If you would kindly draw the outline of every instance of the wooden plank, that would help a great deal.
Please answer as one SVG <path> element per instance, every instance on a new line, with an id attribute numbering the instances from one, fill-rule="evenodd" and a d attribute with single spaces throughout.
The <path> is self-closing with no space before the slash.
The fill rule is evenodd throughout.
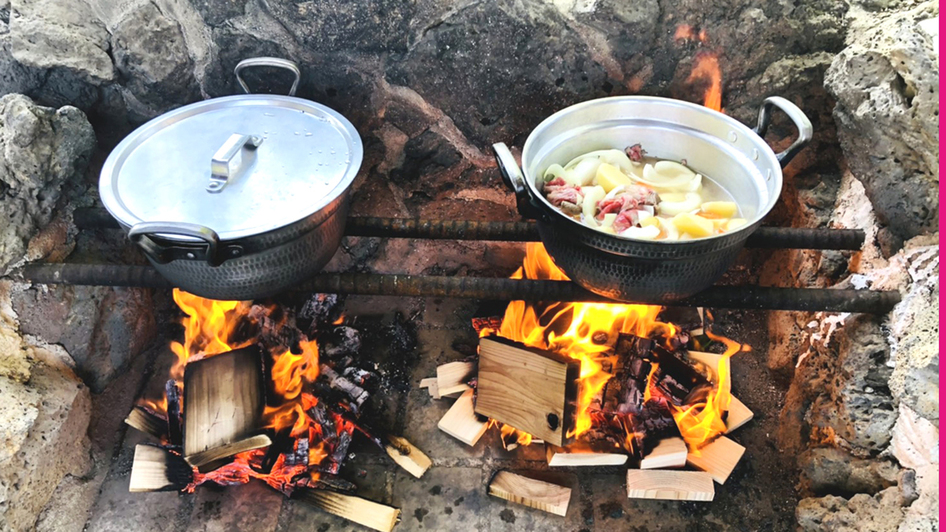
<path id="1" fill-rule="evenodd" d="M 708 473 L 718 484 L 724 484 L 745 452 L 745 448 L 732 440 L 724 436 L 720 437 L 696 451 L 687 455 L 687 463 L 695 468 Z"/>
<path id="2" fill-rule="evenodd" d="M 438 366 L 437 371 L 437 386 L 441 397 L 457 397 L 471 387 L 467 383 L 473 376 L 475 368 L 472 362 L 455 361 Z"/>
<path id="3" fill-rule="evenodd" d="M 168 421 L 157 416 L 142 406 L 135 406 L 128 415 L 124 421 L 128 425 L 140 431 L 159 439 L 167 438 Z"/>
<path id="4" fill-rule="evenodd" d="M 688 451 L 685 441 L 680 437 L 662 439 L 655 448 L 645 457 L 641 460 L 640 469 L 658 469 L 683 467 L 686 463 Z"/>
<path id="5" fill-rule="evenodd" d="M 463 393 L 441 419 L 438 425 L 439 429 L 473 447 L 487 429 L 487 423 L 479 420 L 474 411 L 473 399 L 474 391 L 470 389 Z"/>
<path id="6" fill-rule="evenodd" d="M 754 417 L 754 413 L 743 403 L 736 397 L 732 395 L 729 407 L 728 414 L 726 420 L 727 434 L 731 433 L 748 422 Z"/>
<path id="7" fill-rule="evenodd" d="M 185 457 L 185 459 L 191 466 L 196 467 L 201 473 L 205 473 L 214 469 L 222 465 L 220 462 L 234 455 L 239 453 L 270 446 L 272 443 L 270 437 L 264 434 L 259 434 L 248 438 L 209 449 L 208 450 Z"/>
<path id="8" fill-rule="evenodd" d="M 712 477 L 706 473 L 690 471 L 649 470 L 629 469 L 627 473 L 627 484 L 628 498 L 697 501 L 713 501 L 715 490 Z"/>
<path id="9" fill-rule="evenodd" d="M 697 351 L 687 351 L 687 355 L 690 359 L 698 362 L 706 366 L 714 383 L 718 383 L 719 379 L 718 370 L 721 361 L 729 377 L 726 384 L 728 391 L 731 391 L 732 378 L 731 367 L 731 357 L 726 357 L 720 354 L 716 354 Z"/>
<path id="10" fill-rule="evenodd" d="M 423 475 L 432 464 L 430 458 L 412 444 L 406 438 L 395 436 L 388 436 L 389 443 L 384 446 L 387 453 L 397 464 L 417 478 L 421 478 Z"/>
<path id="11" fill-rule="evenodd" d="M 431 378 L 426 378 L 421 380 L 419 386 L 419 388 L 428 388 L 433 384 L 437 384 L 437 380 L 436 376 Z"/>
<path id="12" fill-rule="evenodd" d="M 260 433 L 264 427 L 263 410 L 265 405 L 263 371 L 260 350 L 255 345 L 187 363 L 185 368 L 184 383 L 184 458 L 194 466 L 206 464 L 209 456 L 224 457 L 218 452 L 207 452 L 220 448 L 228 448 Z"/>
<path id="13" fill-rule="evenodd" d="M 390 532 L 396 524 L 400 513 L 399 509 L 358 497 L 325 490 L 311 489 L 300 489 L 293 495 L 297 498 L 329 513 L 381 532 Z"/>
<path id="14" fill-rule="evenodd" d="M 576 443 L 564 448 L 558 447 L 550 444 L 546 444 L 546 454 L 548 465 L 552 467 L 579 467 L 602 466 L 615 466 L 624 465 L 628 459 L 628 454 L 603 446 L 593 446 Z"/>
<path id="15" fill-rule="evenodd" d="M 572 439 L 567 435 L 574 427 L 580 362 L 557 354 L 528 347 L 499 337 L 480 338 L 480 355 L 478 364 L 476 413 L 509 425 L 543 440 L 559 446 L 567 445 Z"/>
<path id="16" fill-rule="evenodd" d="M 176 491 L 185 488 L 191 481 L 193 477 L 192 468 L 178 455 L 156 446 L 144 444 L 137 444 L 130 479 L 129 492 Z"/>
<path id="17" fill-rule="evenodd" d="M 442 396 L 439 391 L 439 387 L 436 381 L 428 387 L 428 391 L 431 397 L 438 400 L 442 398 Z"/>
<path id="18" fill-rule="evenodd" d="M 572 489 L 561 486 L 529 478 L 506 471 L 500 471 L 493 478 L 488 487 L 489 494 L 512 502 L 561 516 L 566 515 Z"/>

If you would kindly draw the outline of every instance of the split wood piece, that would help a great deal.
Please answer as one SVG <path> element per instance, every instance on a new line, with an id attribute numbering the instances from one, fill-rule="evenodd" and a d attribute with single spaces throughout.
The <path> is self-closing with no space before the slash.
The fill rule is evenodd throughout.
<path id="1" fill-rule="evenodd" d="M 432 385 L 437 383 L 437 378 L 435 377 L 431 377 L 433 378 L 426 378 L 421 380 L 419 386 L 420 389 L 428 388 Z"/>
<path id="2" fill-rule="evenodd" d="M 185 368 L 184 385 L 186 392 L 184 399 L 184 457 L 191 465 L 198 467 L 242 451 L 269 445 L 260 439 L 246 443 L 262 431 L 264 426 L 263 413 L 265 402 L 263 369 L 260 349 L 256 346 L 251 346 L 187 363 Z"/>
<path id="3" fill-rule="evenodd" d="M 564 446 L 574 439 L 567 436 L 574 429 L 580 367 L 580 361 L 568 358 L 558 354 L 533 348 L 500 337 L 480 338 L 480 353 L 478 365 L 476 413 L 506 424 L 555 445 Z"/>
<path id="4" fill-rule="evenodd" d="M 708 474 L 719 484 L 723 485 L 745 452 L 745 447 L 724 436 L 720 437 L 699 449 L 697 453 L 691 453 L 687 455 L 687 464 Z"/>
<path id="5" fill-rule="evenodd" d="M 437 371 L 437 385 L 440 397 L 457 397 L 468 389 L 470 389 L 468 382 L 473 376 L 474 369 L 474 364 L 470 362 L 457 361 L 438 366 Z"/>
<path id="6" fill-rule="evenodd" d="M 487 430 L 487 423 L 479 420 L 474 411 L 473 399 L 474 391 L 470 389 L 463 393 L 440 420 L 438 424 L 439 429 L 473 447 Z"/>
<path id="7" fill-rule="evenodd" d="M 216 447 L 185 457 L 186 461 L 202 473 L 206 473 L 218 468 L 226 462 L 228 458 L 239 453 L 261 448 L 268 447 L 272 444 L 270 437 L 264 434 L 259 434 L 248 438 Z"/>
<path id="8" fill-rule="evenodd" d="M 169 379 L 165 385 L 165 394 L 167 405 L 166 411 L 167 417 L 167 426 L 168 440 L 171 445 L 179 446 L 183 446 L 183 426 L 181 416 L 182 409 L 181 400 L 181 392 L 175 379 Z"/>
<path id="9" fill-rule="evenodd" d="M 726 383 L 727 392 L 731 392 L 732 379 L 731 364 L 731 357 L 727 357 L 721 354 L 716 354 L 697 351 L 687 351 L 688 358 L 701 364 L 707 368 L 714 383 L 719 383 L 719 377 L 718 373 L 720 361 L 724 366 L 725 370 L 729 376 Z"/>
<path id="10" fill-rule="evenodd" d="M 571 489 L 562 486 L 529 478 L 506 471 L 500 471 L 493 478 L 488 487 L 489 494 L 512 502 L 565 517 L 571 495 Z"/>
<path id="11" fill-rule="evenodd" d="M 754 417 L 754 413 L 743 403 L 736 397 L 732 395 L 726 420 L 727 434 L 732 432 L 744 425 Z"/>
<path id="12" fill-rule="evenodd" d="M 381 532 L 390 532 L 396 524 L 400 513 L 399 509 L 364 499 L 356 496 L 343 494 L 325 490 L 311 489 L 298 489 L 295 496 L 305 502 L 329 513 Z"/>
<path id="13" fill-rule="evenodd" d="M 135 450 L 135 454 L 130 477 L 129 492 L 177 491 L 186 487 L 193 480 L 193 470 L 180 456 L 164 449 L 152 445 L 138 444 Z"/>
<path id="14" fill-rule="evenodd" d="M 406 438 L 395 436 L 388 436 L 389 443 L 385 445 L 385 451 L 397 464 L 417 478 L 421 478 L 432 464 L 430 458 L 412 444 Z"/>
<path id="15" fill-rule="evenodd" d="M 706 473 L 690 471 L 647 470 L 629 469 L 627 473 L 627 486 L 628 498 L 697 501 L 713 501 L 715 490 L 712 477 Z"/>
<path id="16" fill-rule="evenodd" d="M 688 450 L 687 446 L 683 438 L 677 437 L 661 440 L 658 444 L 648 455 L 641 460 L 640 469 L 657 469 L 682 467 L 686 465 Z"/>
<path id="17" fill-rule="evenodd" d="M 158 439 L 167 437 L 168 424 L 166 419 L 163 419 L 142 406 L 135 406 L 128 415 L 124 421 L 128 425 L 140 431 L 148 434 Z"/>
<path id="18" fill-rule="evenodd" d="M 606 445 L 592 445 L 576 443 L 564 448 L 558 447 L 550 444 L 546 445 L 546 455 L 549 467 L 574 467 L 597 466 L 615 466 L 624 465 L 628 459 L 628 455 L 621 452 L 613 452 L 618 450 Z"/>
<path id="19" fill-rule="evenodd" d="M 430 396 L 434 399 L 439 399 L 442 397 L 439 391 L 438 381 L 436 377 L 430 378 L 421 379 L 419 387 L 423 389 L 427 389 Z"/>

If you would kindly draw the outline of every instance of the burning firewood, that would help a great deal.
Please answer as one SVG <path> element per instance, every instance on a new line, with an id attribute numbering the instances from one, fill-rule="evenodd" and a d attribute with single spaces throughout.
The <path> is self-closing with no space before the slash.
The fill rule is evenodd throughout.
<path id="1" fill-rule="evenodd" d="M 688 448 L 684 440 L 680 437 L 674 437 L 661 440 L 641 461 L 640 465 L 640 469 L 657 469 L 683 467 L 687 461 Z"/>
<path id="2" fill-rule="evenodd" d="M 687 464 L 709 474 L 718 484 L 724 484 L 745 452 L 745 447 L 724 436 L 720 436 L 715 440 L 693 452 L 687 455 Z"/>
<path id="3" fill-rule="evenodd" d="M 160 440 L 167 438 L 168 425 L 166 416 L 163 417 L 148 407 L 142 405 L 138 405 L 133 408 L 124 421 L 128 425 L 140 431 L 148 434 Z"/>
<path id="4" fill-rule="evenodd" d="M 185 462 L 183 458 L 176 454 L 156 446 L 144 444 L 140 444 L 136 446 L 129 487 L 129 492 L 174 491 L 178 491 L 184 488 L 192 481 L 193 473 L 191 466 Z"/>
<path id="5" fill-rule="evenodd" d="M 438 423 L 438 428 L 470 446 L 474 446 L 487 429 L 487 423 L 479 419 L 475 413 L 473 401 L 474 391 L 470 389 L 463 393 L 456 401 Z"/>
<path id="6" fill-rule="evenodd" d="M 559 446 L 564 445 L 572 440 L 575 423 L 580 361 L 551 352 L 532 348 L 499 337 L 481 338 L 477 378 L 477 396 L 475 408 L 476 413 L 509 425 Z"/>
<path id="7" fill-rule="evenodd" d="M 629 498 L 672 500 L 703 501 L 713 501 L 715 490 L 712 477 L 706 473 L 689 471 L 645 470 L 629 469 L 627 473 L 627 489 Z"/>
<path id="8" fill-rule="evenodd" d="M 180 390 L 175 380 L 171 379 L 166 382 L 165 389 L 165 395 L 167 403 L 167 431 L 169 444 L 180 447 L 183 443 L 183 426 L 181 416 L 181 397 Z"/>
<path id="9" fill-rule="evenodd" d="M 529 478 L 506 471 L 498 471 L 489 484 L 489 494 L 512 502 L 561 516 L 566 515 L 572 489 L 561 486 Z"/>
<path id="10" fill-rule="evenodd" d="M 731 433 L 742 426 L 754 417 L 754 413 L 743 403 L 737 397 L 732 396 L 730 401 L 729 408 L 726 420 L 726 434 Z"/>
<path id="11" fill-rule="evenodd" d="M 300 489 L 293 496 L 302 501 L 332 514 L 381 532 L 390 532 L 398 521 L 400 510 L 395 508 L 361 498 L 356 496 L 343 494 L 325 490 L 311 489 Z"/>
<path id="12" fill-rule="evenodd" d="M 184 403 L 184 458 L 193 466 L 206 470 L 203 466 L 237 453 L 271 445 L 270 439 L 261 433 L 264 427 L 263 414 L 265 403 L 263 369 L 260 350 L 256 345 L 187 363 L 184 375 L 184 388 L 186 392 Z"/>
<path id="13" fill-rule="evenodd" d="M 548 465 L 552 467 L 577 467 L 600 466 L 617 466 L 624 465 L 628 459 L 628 455 L 620 448 L 603 441 L 599 441 L 595 443 L 589 443 L 580 441 L 563 448 L 547 444 L 546 454 Z"/>
<path id="14" fill-rule="evenodd" d="M 359 412 L 363 405 L 370 395 L 368 392 L 348 379 L 340 375 L 327 365 L 321 363 L 320 368 L 321 375 L 328 383 L 331 388 L 344 392 L 351 400 L 351 404 L 355 413 Z"/>
<path id="15" fill-rule="evenodd" d="M 437 386 L 438 392 L 441 397 L 457 397 L 470 388 L 468 382 L 473 377 L 475 369 L 473 362 L 456 361 L 438 366 L 437 371 Z"/>

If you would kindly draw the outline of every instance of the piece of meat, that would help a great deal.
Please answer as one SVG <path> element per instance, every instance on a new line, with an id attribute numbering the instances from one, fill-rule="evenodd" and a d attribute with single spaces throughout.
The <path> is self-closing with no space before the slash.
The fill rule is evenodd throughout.
<path id="1" fill-rule="evenodd" d="M 638 185 L 628 185 L 621 193 L 610 199 L 601 200 L 598 205 L 596 219 L 603 220 L 603 215 L 611 213 L 623 213 L 627 211 L 635 211 L 640 210 L 643 205 L 656 205 L 657 199 L 657 193 L 646 187 Z M 634 216 L 634 224 L 637 224 L 636 213 Z"/>
<path id="2" fill-rule="evenodd" d="M 626 154 L 631 161 L 637 162 L 641 162 L 646 152 L 639 143 L 624 149 Z"/>
<path id="3" fill-rule="evenodd" d="M 616 233 L 620 233 L 629 228 L 635 226 L 639 223 L 638 215 L 638 211 L 634 210 L 630 210 L 619 213 L 612 226 L 613 229 Z"/>
<path id="4" fill-rule="evenodd" d="M 570 185 L 561 177 L 557 177 L 544 185 L 544 192 L 548 200 L 557 207 L 561 207 L 563 202 L 567 202 L 576 205 L 581 205 L 583 198 L 580 187 L 576 186 Z"/>

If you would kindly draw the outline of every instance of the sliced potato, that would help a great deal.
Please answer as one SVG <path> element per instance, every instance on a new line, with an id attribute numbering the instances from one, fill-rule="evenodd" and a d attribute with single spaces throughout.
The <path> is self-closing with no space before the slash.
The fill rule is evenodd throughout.
<path id="1" fill-rule="evenodd" d="M 602 187 L 607 193 L 619 186 L 626 186 L 632 183 L 629 177 L 622 172 L 619 168 L 608 163 L 601 163 L 598 167 L 596 175 L 597 184 Z"/>
<path id="2" fill-rule="evenodd" d="M 724 226 L 725 231 L 732 231 L 746 225 L 747 220 L 743 218 L 734 218 L 729 220 Z"/>
<path id="3" fill-rule="evenodd" d="M 647 227 L 651 226 L 660 228 L 661 223 L 659 218 L 652 216 L 648 218 L 641 219 L 639 223 L 641 227 Z"/>
<path id="4" fill-rule="evenodd" d="M 695 238 L 699 238 L 714 235 L 714 227 L 712 221 L 686 212 L 675 215 L 672 222 L 680 233 L 687 233 Z"/>
<path id="5" fill-rule="evenodd" d="M 721 201 L 711 201 L 709 202 L 704 202 L 701 206 L 701 211 L 710 214 L 723 218 L 730 218 L 737 214 L 738 208 L 735 202 Z"/>

